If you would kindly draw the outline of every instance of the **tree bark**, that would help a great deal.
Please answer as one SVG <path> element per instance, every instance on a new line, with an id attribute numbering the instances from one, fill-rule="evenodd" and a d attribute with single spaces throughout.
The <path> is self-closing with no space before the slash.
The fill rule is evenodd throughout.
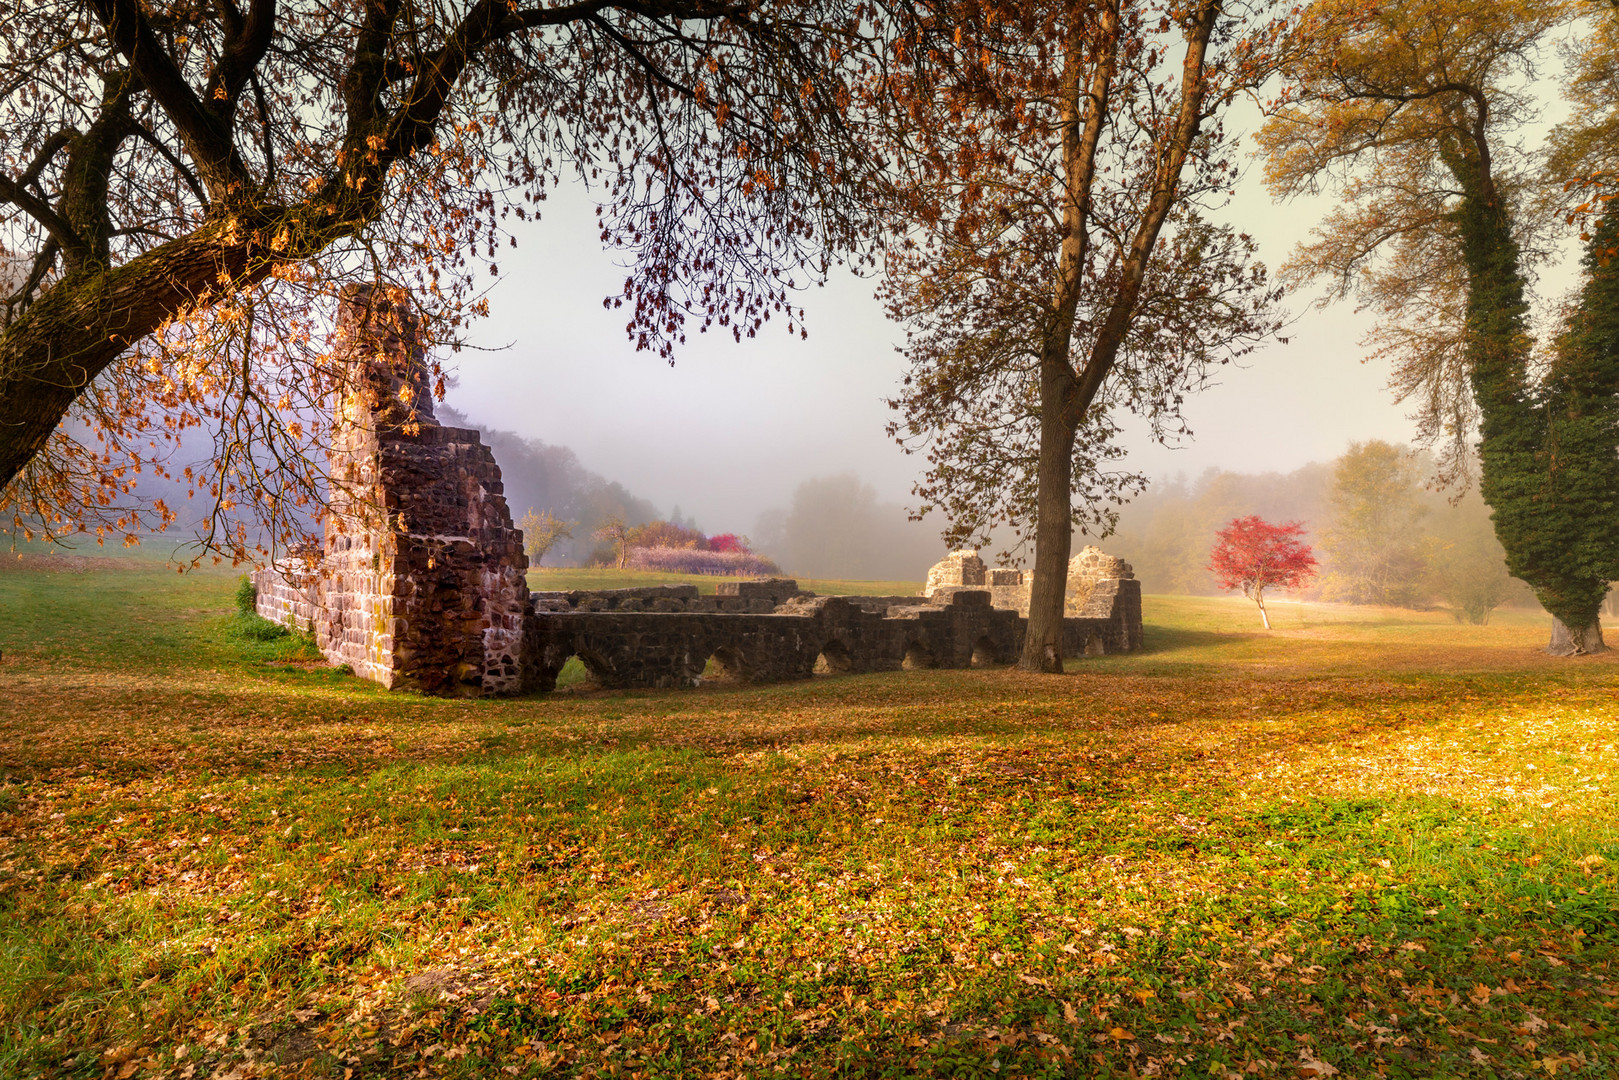
<path id="1" fill-rule="evenodd" d="M 1600 621 L 1594 614 L 1588 624 L 1571 627 L 1554 616 L 1550 641 L 1545 651 L 1550 655 L 1559 656 L 1589 655 L 1602 652 L 1607 650 L 1601 631 Z"/>
<path id="2" fill-rule="evenodd" d="M 1066 610 L 1067 574 L 1072 542 L 1072 509 L 1071 505 L 1072 455 L 1076 429 L 1066 418 L 1073 380 L 1065 354 L 1042 357 L 1040 454 L 1037 468 L 1036 553 L 1026 634 L 1019 668 L 1027 672 L 1060 673 L 1063 669 L 1063 626 Z"/>

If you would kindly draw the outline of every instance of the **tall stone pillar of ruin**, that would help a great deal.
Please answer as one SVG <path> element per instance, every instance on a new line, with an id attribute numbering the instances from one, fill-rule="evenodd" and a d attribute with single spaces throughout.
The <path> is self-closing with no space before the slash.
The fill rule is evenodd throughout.
<path id="1" fill-rule="evenodd" d="M 504 498 L 499 468 L 476 431 L 442 426 L 436 422 L 417 319 L 406 291 L 389 285 L 351 286 L 342 295 L 334 359 L 341 374 L 330 459 L 330 506 L 315 625 L 318 646 L 333 663 L 350 665 L 355 673 L 389 687 L 405 687 L 436 694 L 507 694 L 527 689 L 533 665 L 524 663 L 527 559 Z"/>

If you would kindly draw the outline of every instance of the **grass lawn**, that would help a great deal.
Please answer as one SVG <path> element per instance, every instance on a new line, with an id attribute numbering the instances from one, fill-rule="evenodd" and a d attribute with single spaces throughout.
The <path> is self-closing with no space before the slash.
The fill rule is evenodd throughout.
<path id="1" fill-rule="evenodd" d="M 1077 662 L 1060 678 L 981 670 L 819 678 L 803 684 L 470 702 L 400 696 L 304 663 L 296 643 L 252 641 L 230 616 L 233 574 L 169 572 L 139 561 L 66 570 L 0 567 L 0 1076 L 819 1076 L 1610 1076 L 1619 1070 L 1615 658 L 1547 659 L 1545 618 L 1506 614 L 1482 629 L 1434 615 L 1277 603 L 1269 635 L 1243 602 L 1149 596 L 1145 653 Z"/>

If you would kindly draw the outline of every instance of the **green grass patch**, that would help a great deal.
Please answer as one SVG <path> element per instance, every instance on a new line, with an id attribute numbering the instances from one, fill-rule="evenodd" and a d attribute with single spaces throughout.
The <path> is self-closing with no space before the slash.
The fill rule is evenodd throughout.
<path id="1" fill-rule="evenodd" d="M 1267 635 L 1241 602 L 1149 596 L 1144 653 L 1077 661 L 1060 678 L 981 670 L 899 672 L 776 685 L 465 701 L 415 698 L 268 654 L 299 639 L 261 628 L 236 607 L 234 574 L 177 575 L 136 562 L 121 569 L 9 569 L 0 582 L 0 1076 L 776 1076 L 1606 1076 L 1619 1069 L 1615 659 L 1547 659 L 1544 621 L 1516 615 L 1476 628 L 1433 614 L 1278 603 Z"/>
<path id="2" fill-rule="evenodd" d="M 236 645 L 243 659 L 267 663 L 325 665 L 325 661 L 312 635 L 264 618 L 251 611 L 239 610 L 219 621 L 219 634 L 226 641 Z"/>

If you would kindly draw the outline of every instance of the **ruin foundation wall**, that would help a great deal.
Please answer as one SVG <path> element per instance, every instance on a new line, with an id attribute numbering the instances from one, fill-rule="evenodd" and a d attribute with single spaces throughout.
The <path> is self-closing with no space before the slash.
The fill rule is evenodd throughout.
<path id="1" fill-rule="evenodd" d="M 930 570 L 924 595 L 905 597 L 816 597 L 785 578 L 721 582 L 713 597 L 687 586 L 529 593 L 522 537 L 506 505 L 499 467 L 476 431 L 441 426 L 435 420 L 416 320 L 402 289 L 353 286 L 341 300 L 336 358 L 343 385 L 336 397 L 330 467 L 333 503 L 319 558 L 285 560 L 254 574 L 259 615 L 312 634 L 324 656 L 383 686 L 446 695 L 499 695 L 554 688 L 558 671 L 576 655 L 604 686 L 661 688 L 698 685 L 710 660 L 740 680 L 771 681 L 807 678 L 821 665 L 833 672 L 858 672 L 1010 662 L 1018 656 L 1026 627 L 1029 585 L 1022 571 L 986 567 L 975 551 L 956 551 Z M 1127 563 L 1089 547 L 1070 561 L 1064 656 L 1125 652 L 1141 647 L 1140 589 Z"/>

